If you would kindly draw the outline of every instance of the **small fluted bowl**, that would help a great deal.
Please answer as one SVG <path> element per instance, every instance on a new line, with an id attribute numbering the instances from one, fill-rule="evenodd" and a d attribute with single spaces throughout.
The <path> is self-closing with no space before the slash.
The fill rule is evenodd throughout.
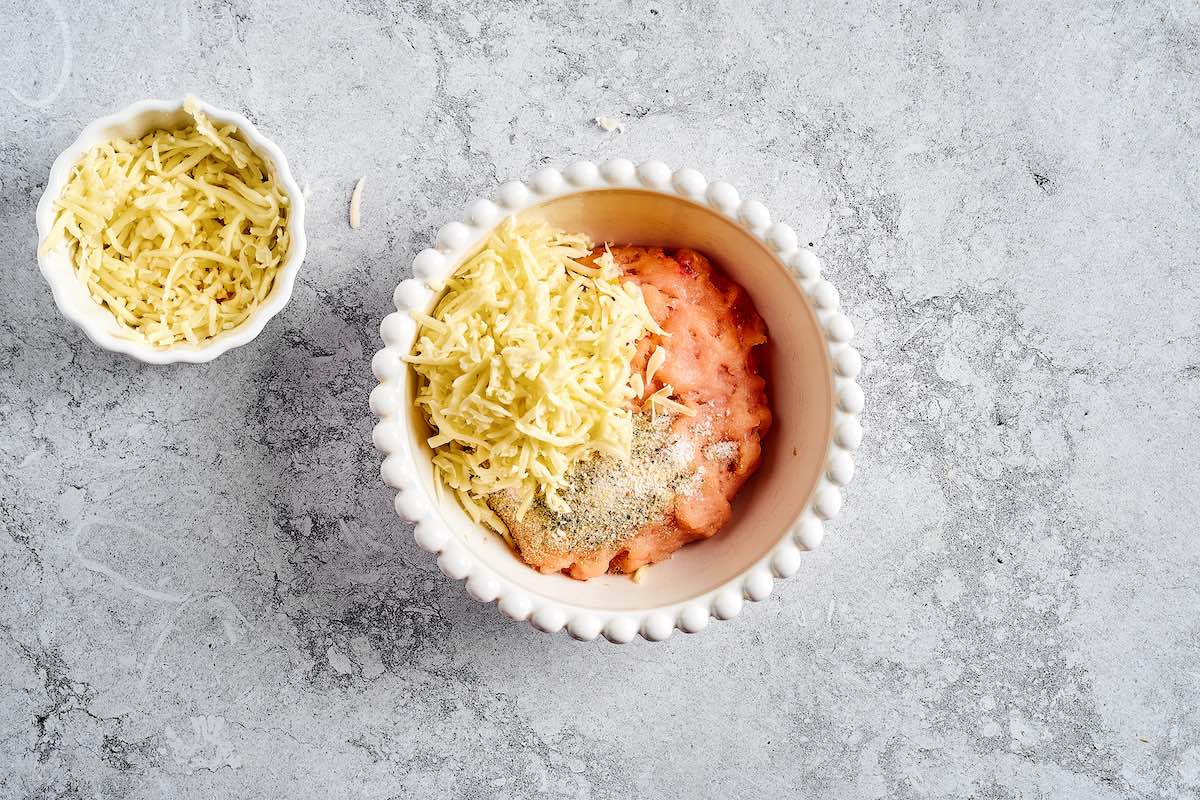
<path id="1" fill-rule="evenodd" d="M 255 152 L 263 159 L 289 201 L 287 227 L 291 237 L 290 251 L 277 273 L 270 293 L 246 320 L 236 327 L 195 344 L 185 341 L 162 349 L 133 338 L 119 326 L 112 313 L 97 303 L 79 280 L 65 245 L 42 254 L 42 246 L 55 221 L 54 204 L 70 177 L 72 169 L 93 146 L 115 139 L 137 139 L 153 130 L 181 127 L 192 119 L 184 110 L 184 97 L 176 100 L 145 100 L 90 123 L 54 163 L 36 210 L 39 243 L 38 260 L 40 271 L 51 288 L 55 303 L 63 315 L 82 329 L 89 339 L 102 348 L 125 354 L 149 364 L 165 364 L 177 362 L 203 363 L 256 338 L 268 321 L 286 306 L 306 251 L 304 197 L 290 171 L 284 153 L 243 116 L 196 100 L 198 108 L 217 124 L 234 124 Z"/>
<path id="2" fill-rule="evenodd" d="M 412 278 L 402 281 L 393 292 L 396 310 L 381 322 L 382 347 L 371 362 L 379 384 L 371 393 L 370 406 L 379 419 L 372 438 L 384 455 L 382 478 L 396 490 L 395 507 L 400 516 L 414 523 L 416 544 L 436 556 L 440 569 L 479 602 L 496 603 L 503 614 L 547 632 L 565 630 L 581 641 L 603 635 L 613 642 L 666 639 L 674 630 L 697 633 L 713 618 L 727 620 L 739 614 L 746 600 L 761 601 L 771 593 L 775 579 L 794 575 L 806 551 L 820 546 L 826 522 L 838 513 L 854 468 L 851 453 L 861 442 L 862 391 L 856 381 L 863 362 L 850 343 L 854 326 L 839 309 L 839 292 L 821 276 L 821 263 L 786 224 L 774 222 L 766 207 L 723 182 L 710 183 L 694 169 L 672 170 L 662 163 L 615 160 L 599 166 L 586 162 L 542 170 L 525 182 L 506 182 L 492 198 L 472 201 L 462 219 L 440 229 L 435 246 L 415 256 Z M 735 499 L 733 519 L 715 537 L 689 545 L 645 571 L 640 583 L 621 575 L 604 575 L 585 582 L 540 573 L 522 563 L 501 539 L 472 522 L 449 493 L 436 494 L 426 424 L 413 405 L 416 376 L 401 358 L 412 350 L 417 327 L 409 312 L 431 310 L 443 281 L 480 247 L 493 228 L 509 215 L 539 217 L 562 229 L 587 233 L 594 241 L 693 248 L 704 253 L 750 294 L 771 335 L 762 357 L 774 422 L 764 442 L 762 466 Z"/>

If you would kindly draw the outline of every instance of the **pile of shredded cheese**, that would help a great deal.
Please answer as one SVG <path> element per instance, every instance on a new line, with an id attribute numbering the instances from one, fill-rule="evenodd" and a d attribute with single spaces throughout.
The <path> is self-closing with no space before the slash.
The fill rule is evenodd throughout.
<path id="1" fill-rule="evenodd" d="M 572 465 L 600 451 L 628 459 L 632 437 L 632 401 L 640 395 L 631 383 L 631 362 L 639 339 L 648 332 L 667 335 L 653 319 L 635 282 L 620 283 L 621 270 L 607 250 L 590 265 L 580 261 L 590 253 L 592 243 L 583 235 L 558 232 L 543 223 L 518 223 L 510 219 L 493 234 L 482 250 L 454 274 L 431 314 L 413 313 L 421 326 L 410 361 L 419 377 L 416 401 L 435 433 L 427 442 L 434 450 L 433 463 L 441 481 L 454 491 L 471 517 L 506 532 L 502 522 L 486 505 L 487 495 L 509 489 L 519 497 L 518 520 L 539 497 L 551 510 L 570 511 L 560 495 Z"/>
<path id="2" fill-rule="evenodd" d="M 660 408 L 669 414 L 680 414 L 691 417 L 696 416 L 697 411 L 671 398 L 675 391 L 671 384 L 665 384 L 647 398 L 643 408 L 648 408 L 652 419 L 656 418 L 657 413 Z M 634 373 L 631 377 L 631 383 L 637 399 L 643 397 L 647 388 L 651 385 L 657 371 L 665 362 L 669 353 L 660 344 L 648 358 L 645 375 Z"/>
<path id="3" fill-rule="evenodd" d="M 65 245 L 79 277 L 97 302 L 112 312 L 125 334 L 163 348 L 184 341 L 195 343 L 243 323 L 268 295 L 291 244 L 287 224 L 288 201 L 264 162 L 231 125 L 215 127 L 189 98 L 185 106 L 194 123 L 179 130 L 156 130 L 136 141 L 114 140 L 91 149 L 76 166 L 56 203 L 57 219 L 42 248 L 44 252 Z"/>

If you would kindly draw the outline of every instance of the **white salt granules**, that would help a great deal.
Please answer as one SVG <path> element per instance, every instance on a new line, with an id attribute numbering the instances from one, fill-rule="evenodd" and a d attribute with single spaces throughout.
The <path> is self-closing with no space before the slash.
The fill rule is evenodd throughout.
<path id="1" fill-rule="evenodd" d="M 738 451 L 738 447 L 737 443 L 731 440 L 724 440 L 709 445 L 704 448 L 704 456 L 709 459 L 715 461 L 728 461 L 732 459 Z"/>

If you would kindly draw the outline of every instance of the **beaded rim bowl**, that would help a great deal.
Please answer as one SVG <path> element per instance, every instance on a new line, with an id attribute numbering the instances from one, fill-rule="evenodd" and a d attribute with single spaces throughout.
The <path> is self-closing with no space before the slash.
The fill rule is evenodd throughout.
<path id="1" fill-rule="evenodd" d="M 799 569 L 802 552 L 820 546 L 825 525 L 842 507 L 841 489 L 853 478 L 852 451 L 861 443 L 863 392 L 856 382 L 863 360 L 851 344 L 853 324 L 839 309 L 838 291 L 820 275 L 820 261 L 785 223 L 773 223 L 766 207 L 723 182 L 710 183 L 695 169 L 672 170 L 663 162 L 614 160 L 599 166 L 588 161 L 539 171 L 528 182 L 512 181 L 500 186 L 495 198 L 472 201 L 462 219 L 441 227 L 435 245 L 414 257 L 412 278 L 400 282 L 392 295 L 397 311 L 384 318 L 379 329 L 385 346 L 374 355 L 371 365 L 379 383 L 370 394 L 370 408 L 379 419 L 372 440 L 384 454 L 381 476 L 395 490 L 396 513 L 415 525 L 414 538 L 421 548 L 435 555 L 445 576 L 466 582 L 467 592 L 480 603 L 496 602 L 503 615 L 549 633 L 565 629 L 578 640 L 590 640 L 601 635 L 617 644 L 640 635 L 651 642 L 666 639 L 673 631 L 698 632 L 713 618 L 728 620 L 738 615 L 746 599 L 759 602 L 771 594 L 774 579 L 790 577 Z M 472 522 L 453 499 L 435 489 L 425 424 L 413 407 L 414 375 L 402 358 L 411 351 L 417 328 L 410 311 L 429 311 L 447 277 L 479 248 L 493 228 L 509 215 L 538 216 L 564 229 L 588 233 L 596 241 L 690 247 L 706 252 L 723 271 L 747 290 L 768 326 L 771 341 L 764 361 L 775 422 L 763 445 L 763 464 L 735 501 L 733 519 L 716 537 L 689 545 L 650 569 L 639 584 L 624 576 L 605 575 L 581 583 L 559 575 L 544 575 L 523 564 L 501 539 Z"/>

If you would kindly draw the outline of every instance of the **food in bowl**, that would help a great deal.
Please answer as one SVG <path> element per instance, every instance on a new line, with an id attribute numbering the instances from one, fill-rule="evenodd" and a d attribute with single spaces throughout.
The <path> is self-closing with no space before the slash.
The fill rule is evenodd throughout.
<path id="1" fill-rule="evenodd" d="M 270 292 L 292 245 L 289 224 L 290 202 L 271 169 L 234 125 L 215 126 L 189 97 L 184 107 L 193 121 L 176 129 L 156 129 L 135 140 L 114 139 L 92 148 L 78 161 L 55 203 L 55 220 L 42 246 L 43 253 L 64 247 L 79 279 L 94 300 L 113 315 L 121 335 L 163 349 L 182 342 L 199 343 L 240 325 L 255 312 Z"/>
<path id="2" fill-rule="evenodd" d="M 454 491 L 471 517 L 503 534 L 521 558 L 535 569 L 586 579 L 607 572 L 630 573 L 667 557 L 688 543 L 714 535 L 730 517 L 732 499 L 760 462 L 761 439 L 772 421 L 755 349 L 767 341 L 766 328 L 747 295 L 698 252 L 637 246 L 593 247 L 586 237 L 510 220 L 453 276 L 431 314 L 414 314 L 421 326 L 410 361 L 418 375 L 416 402 L 434 433 L 429 439 L 438 481 Z"/>

